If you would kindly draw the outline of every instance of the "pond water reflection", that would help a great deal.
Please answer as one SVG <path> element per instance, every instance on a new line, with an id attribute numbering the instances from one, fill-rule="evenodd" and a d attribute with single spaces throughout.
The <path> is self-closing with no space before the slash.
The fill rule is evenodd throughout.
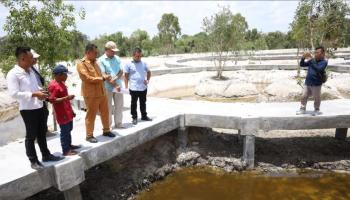
<path id="1" fill-rule="evenodd" d="M 297 200 L 343 200 L 350 199 L 350 175 L 337 173 L 312 171 L 307 172 L 289 173 L 269 175 L 254 172 L 232 173 L 227 173 L 207 168 L 187 168 L 178 171 L 167 177 L 165 180 L 154 183 L 149 190 L 141 193 L 136 199 L 139 200 L 228 200 L 280 200 L 284 199 Z"/>

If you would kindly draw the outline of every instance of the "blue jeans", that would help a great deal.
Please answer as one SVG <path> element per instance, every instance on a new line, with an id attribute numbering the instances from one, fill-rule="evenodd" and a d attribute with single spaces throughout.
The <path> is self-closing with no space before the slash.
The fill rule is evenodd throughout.
<path id="1" fill-rule="evenodd" d="M 67 152 L 71 149 L 71 132 L 73 128 L 73 121 L 70 122 L 66 124 L 60 125 L 59 124 L 61 132 L 60 137 L 60 138 L 62 149 L 63 154 Z"/>

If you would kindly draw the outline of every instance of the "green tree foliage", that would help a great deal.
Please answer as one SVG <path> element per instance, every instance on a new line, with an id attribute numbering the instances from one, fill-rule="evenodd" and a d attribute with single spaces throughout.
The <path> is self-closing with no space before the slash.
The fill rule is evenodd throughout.
<path id="1" fill-rule="evenodd" d="M 234 51 L 239 51 L 243 46 L 245 39 L 245 33 L 248 27 L 248 25 L 244 17 L 239 14 L 233 15 L 229 8 L 230 7 L 222 7 L 220 11 L 209 17 L 204 18 L 203 23 L 203 30 L 207 33 L 208 37 L 209 50 L 213 52 L 215 57 L 214 62 L 217 69 L 217 74 L 216 78 L 222 79 L 222 72 L 226 61 L 228 57 L 229 52 Z"/>
<path id="2" fill-rule="evenodd" d="M 36 50 L 41 55 L 40 59 L 41 73 L 48 78 L 51 73 L 51 69 L 57 61 L 68 60 L 72 58 L 71 49 L 71 44 L 77 34 L 73 31 L 70 31 L 75 29 L 75 25 L 74 6 L 65 4 L 60 0 L 41 0 L 37 2 L 41 5 L 39 6 L 35 6 L 28 0 L 2 0 L 1 3 L 10 10 L 10 14 L 7 18 L 3 29 L 7 32 L 7 38 L 11 45 L 8 49 L 6 57 L 7 56 L 13 55 L 14 49 L 18 46 L 22 45 L 29 46 Z M 9 67 L 2 66 L 2 70 L 6 73 Z M 84 18 L 84 11 L 80 11 L 81 18 Z"/>
<path id="3" fill-rule="evenodd" d="M 208 36 L 205 32 L 201 32 L 196 34 L 193 36 L 194 43 L 193 52 L 208 52 L 209 50 L 208 40 Z"/>
<path id="4" fill-rule="evenodd" d="M 270 32 L 265 35 L 265 39 L 268 49 L 279 49 L 290 48 L 294 45 L 289 41 L 288 36 L 288 34 L 282 33 L 284 32 L 276 31 L 274 32 Z"/>
<path id="5" fill-rule="evenodd" d="M 177 53 L 188 53 L 192 52 L 193 49 L 195 45 L 194 37 L 192 36 L 186 35 L 182 35 L 182 37 L 175 42 L 176 52 Z"/>
<path id="6" fill-rule="evenodd" d="M 346 47 L 350 46 L 350 19 L 345 19 L 345 28 L 342 34 L 340 42 L 341 45 L 339 46 Z"/>
<path id="7" fill-rule="evenodd" d="M 246 31 L 245 40 L 246 41 L 244 45 L 243 49 L 248 50 L 263 50 L 268 48 L 267 43 L 266 43 L 264 35 L 255 28 L 251 29 L 253 30 L 248 30 Z"/>
<path id="8" fill-rule="evenodd" d="M 248 24 L 243 16 L 239 13 L 232 16 L 231 27 L 231 38 L 232 45 L 231 47 L 233 51 L 238 51 L 242 49 L 243 49 L 245 41 L 245 36 L 248 28 Z"/>
<path id="9" fill-rule="evenodd" d="M 89 43 L 88 36 L 84 34 L 79 31 L 75 30 L 71 31 L 72 37 L 70 41 L 71 45 L 69 49 L 67 50 L 70 59 L 77 59 L 82 57 L 83 54 L 84 56 L 85 46 Z"/>
<path id="10" fill-rule="evenodd" d="M 91 41 L 91 43 L 97 45 L 98 49 L 100 55 L 103 55 L 105 50 L 105 45 L 108 41 L 112 41 L 116 43 L 117 44 L 117 48 L 120 50 L 119 55 L 122 56 L 127 56 L 130 54 L 131 48 L 130 50 L 129 40 L 127 36 L 124 36 L 122 32 L 118 31 L 118 32 L 108 35 L 107 34 L 101 35 L 97 38 Z"/>
<path id="11" fill-rule="evenodd" d="M 346 18 L 350 13 L 349 5 L 345 1 L 341 0 L 302 0 L 299 4 L 295 14 L 293 22 L 291 24 L 292 33 L 293 37 L 298 43 L 298 47 L 303 48 L 313 48 L 317 45 L 323 45 L 330 48 L 335 48 L 344 44 L 344 40 L 342 40 L 346 34 L 348 23 L 349 22 Z"/>
<path id="12" fill-rule="evenodd" d="M 159 31 L 159 38 L 163 46 L 164 51 L 167 55 L 173 50 L 175 42 L 180 35 L 181 33 L 181 29 L 179 24 L 178 17 L 176 16 L 172 13 L 167 13 L 163 14 L 161 19 L 157 26 Z"/>
<path id="13" fill-rule="evenodd" d="M 147 56 L 151 54 L 152 50 L 152 42 L 147 32 L 147 31 L 142 30 L 138 29 L 137 30 L 133 32 L 130 36 L 129 41 L 130 49 L 137 47 L 141 48 L 143 51 L 143 55 Z"/>

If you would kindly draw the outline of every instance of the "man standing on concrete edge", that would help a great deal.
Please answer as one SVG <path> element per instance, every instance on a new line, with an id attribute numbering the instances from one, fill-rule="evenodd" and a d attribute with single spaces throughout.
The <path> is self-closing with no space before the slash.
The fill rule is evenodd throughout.
<path id="1" fill-rule="evenodd" d="M 33 64 L 32 69 L 35 73 L 37 80 L 38 85 L 43 89 L 45 88 L 45 81 L 44 76 L 43 78 L 39 72 L 40 70 L 38 64 L 38 60 L 40 56 L 38 53 L 36 53 L 34 49 L 31 49 L 31 52 L 33 56 Z M 47 121 L 42 123 L 46 124 L 46 133 L 49 133 L 47 124 L 49 113 L 48 106 L 46 101 L 43 101 L 44 107 L 44 111 L 46 116 L 45 119 Z"/>
<path id="2" fill-rule="evenodd" d="M 315 55 L 313 59 L 310 53 L 305 53 L 302 57 L 300 63 L 300 67 L 308 67 L 307 74 L 305 81 L 304 89 L 301 101 L 301 106 L 299 111 L 297 111 L 297 114 L 306 114 L 306 109 L 307 101 L 310 96 L 314 96 L 314 111 L 313 115 L 318 115 L 322 114 L 320 111 L 321 97 L 322 77 L 325 73 L 326 68 L 328 63 L 325 59 L 325 51 L 324 47 L 320 46 L 320 47 L 315 48 Z"/>
<path id="3" fill-rule="evenodd" d="M 120 79 L 123 75 L 123 71 L 120 65 L 120 58 L 116 54 L 119 50 L 116 45 L 113 41 L 110 41 L 105 44 L 105 54 L 98 59 L 98 63 L 100 67 L 102 74 L 111 75 L 112 78 L 108 81 L 107 79 L 105 82 L 105 87 L 107 91 L 108 102 L 109 112 L 109 122 L 111 128 L 112 126 L 112 114 L 114 117 L 114 128 L 124 128 L 122 124 L 123 101 L 124 95 L 119 91 L 121 90 L 122 82 Z M 115 107 L 111 106 L 113 101 L 114 106 Z"/>
<path id="4" fill-rule="evenodd" d="M 64 158 L 52 155 L 47 147 L 46 133 L 47 129 L 46 121 L 46 114 L 42 102 L 48 98 L 48 94 L 44 93 L 38 84 L 35 73 L 32 68 L 33 64 L 33 55 L 31 52 L 31 48 L 27 47 L 17 47 L 15 54 L 18 63 L 9 72 L 6 78 L 10 95 L 14 98 L 18 100 L 20 113 L 25 124 L 26 130 L 25 143 L 26 153 L 31 163 L 31 167 L 34 169 L 42 169 L 43 165 L 39 161 L 36 153 L 34 141 L 37 140 L 42 156 L 42 162 L 53 161 L 58 161 Z"/>
<path id="5" fill-rule="evenodd" d="M 106 91 L 103 82 L 111 79 L 111 75 L 102 75 L 99 67 L 96 61 L 97 53 L 97 46 L 93 44 L 88 44 L 85 49 L 85 57 L 80 60 L 77 65 L 77 70 L 82 81 L 81 90 L 82 96 L 83 96 L 87 111 L 85 119 L 86 133 L 86 140 L 91 143 L 97 143 L 98 141 L 93 135 L 95 119 L 98 111 L 100 111 L 100 114 L 103 127 L 103 136 L 112 137 L 116 136 L 110 132 L 109 124 L 109 120 L 108 103 Z"/>
<path id="6" fill-rule="evenodd" d="M 131 96 L 131 108 L 132 122 L 135 126 L 137 123 L 137 102 L 139 98 L 140 100 L 141 120 L 148 121 L 152 120 L 147 116 L 146 107 L 147 86 L 149 83 L 151 77 L 151 73 L 146 63 L 141 60 L 142 54 L 142 50 L 139 48 L 135 48 L 133 51 L 133 60 L 125 65 L 125 77 L 124 79 L 125 83 L 125 87 L 128 88 Z"/>

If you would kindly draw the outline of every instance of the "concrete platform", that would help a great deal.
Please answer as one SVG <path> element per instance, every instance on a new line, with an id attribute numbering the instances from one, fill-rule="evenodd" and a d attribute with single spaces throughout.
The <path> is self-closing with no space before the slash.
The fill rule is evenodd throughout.
<path id="1" fill-rule="evenodd" d="M 84 111 L 79 111 L 78 117 L 74 121 L 74 129 L 72 133 L 72 143 L 83 145 L 78 156 L 67 157 L 59 162 L 45 163 L 46 169 L 39 171 L 31 169 L 25 154 L 23 139 L 0 147 L 0 200 L 9 199 L 13 200 L 25 198 L 52 186 L 64 192 L 66 199 L 79 199 L 79 184 L 85 180 L 84 171 L 115 156 L 125 152 L 170 131 L 191 126 L 217 128 L 239 129 L 244 138 L 243 159 L 249 168 L 254 166 L 254 137 L 258 130 L 272 130 L 281 129 L 286 130 L 307 129 L 350 128 L 350 100 L 336 100 L 322 102 L 321 109 L 323 114 L 319 116 L 311 116 L 312 112 L 302 115 L 295 115 L 296 111 L 299 107 L 299 103 L 218 103 L 199 101 L 190 101 L 155 98 L 148 98 L 147 107 L 149 115 L 154 120 L 150 122 L 140 122 L 135 126 L 131 124 L 129 111 L 124 112 L 124 122 L 127 128 L 112 131 L 118 136 L 113 139 L 101 136 L 102 130 L 100 121 L 98 116 L 95 125 L 95 135 L 100 142 L 92 144 L 85 141 Z M 59 135 L 48 138 L 48 145 L 51 152 L 57 155 L 61 155 Z M 125 106 L 129 104 L 130 100 L 129 96 L 125 94 Z M 314 104 L 310 101 L 309 108 Z"/>

